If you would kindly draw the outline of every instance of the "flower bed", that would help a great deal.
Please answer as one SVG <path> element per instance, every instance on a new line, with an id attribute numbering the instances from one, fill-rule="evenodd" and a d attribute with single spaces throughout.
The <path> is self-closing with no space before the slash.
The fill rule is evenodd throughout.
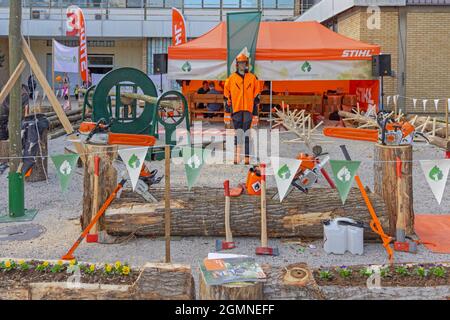
<path id="1" fill-rule="evenodd" d="M 54 262 L 46 261 L 30 261 L 8 259 L 0 262 L 0 283 L 13 282 L 19 281 L 23 284 L 42 282 L 73 282 L 78 280 L 82 283 L 92 284 L 131 285 L 136 281 L 140 273 L 140 270 L 132 270 L 130 266 L 126 263 L 117 262 L 113 264 L 95 265 L 97 264 L 79 263 L 76 261 L 67 262 L 59 261 Z"/>
<path id="2" fill-rule="evenodd" d="M 47 299 L 51 300 L 60 299 L 182 299 L 195 299 L 194 284 L 190 267 L 181 265 L 147 263 L 143 268 L 134 268 L 125 263 L 118 261 L 113 264 L 103 264 L 83 263 L 75 261 L 68 262 L 58 261 L 48 261 L 8 259 L 1 259 L 0 264 L 0 299 Z"/>
<path id="3" fill-rule="evenodd" d="M 405 299 L 409 298 L 414 299 L 446 299 L 450 294 L 450 265 L 446 263 L 441 264 L 399 264 L 391 266 L 387 265 L 377 266 L 342 266 L 334 268 L 320 268 L 313 271 L 314 278 L 327 299 Z"/>

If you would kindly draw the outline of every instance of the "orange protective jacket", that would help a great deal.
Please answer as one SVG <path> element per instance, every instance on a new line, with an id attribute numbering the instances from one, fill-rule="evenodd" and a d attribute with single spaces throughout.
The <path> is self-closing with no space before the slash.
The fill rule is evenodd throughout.
<path id="1" fill-rule="evenodd" d="M 226 81 L 224 87 L 224 96 L 229 102 L 231 101 L 231 110 L 226 110 L 232 114 L 240 111 L 248 111 L 254 115 L 258 115 L 257 105 L 259 102 L 257 101 L 260 93 L 260 87 L 259 82 L 254 74 L 250 73 L 247 73 L 243 76 L 236 72 L 231 75 Z"/>

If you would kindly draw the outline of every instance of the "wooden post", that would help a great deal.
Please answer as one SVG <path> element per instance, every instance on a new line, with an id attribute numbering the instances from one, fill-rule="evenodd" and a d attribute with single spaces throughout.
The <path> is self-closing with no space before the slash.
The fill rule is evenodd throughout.
<path id="1" fill-rule="evenodd" d="M 412 163 L 413 157 L 411 145 L 407 146 L 387 146 L 376 144 L 374 151 L 374 192 L 382 196 L 385 202 L 387 208 L 389 219 L 389 235 L 394 236 L 396 230 L 398 205 L 399 201 L 402 205 L 403 212 L 405 217 L 406 231 L 407 234 L 414 234 L 413 190 Z M 396 160 L 398 156 L 403 163 L 402 170 L 402 183 L 399 187 L 403 190 L 398 190 L 396 166 Z"/>
<path id="2" fill-rule="evenodd" d="M 9 152 L 9 140 L 0 140 L 0 163 L 6 163 L 8 162 Z"/>
<path id="3" fill-rule="evenodd" d="M 80 221 L 83 230 L 88 226 L 92 218 L 115 189 L 117 185 L 117 172 L 113 165 L 114 160 L 117 158 L 118 148 L 117 146 L 109 145 L 97 145 L 85 144 L 86 154 L 86 160 L 84 168 L 83 206 L 83 210 Z M 95 192 L 95 158 L 96 156 L 100 157 L 99 170 L 99 174 L 101 177 L 101 181 L 98 185 L 97 191 Z M 98 222 L 98 231 L 104 230 L 103 224 L 104 222 L 104 215 Z M 93 205 L 94 199 L 97 199 L 97 204 L 96 209 Z"/>
<path id="4" fill-rule="evenodd" d="M 166 145 L 165 148 L 165 219 L 164 217 L 165 223 L 165 263 L 171 263 L 171 255 L 170 251 L 171 241 L 171 219 L 170 196 L 170 169 L 171 153 L 171 149 L 169 145 Z"/>
<path id="5" fill-rule="evenodd" d="M 26 178 L 26 182 L 38 182 L 47 180 L 48 172 L 48 131 L 46 128 L 40 135 L 40 139 L 39 144 L 40 144 L 37 156 L 35 165 L 33 167 L 32 172 L 30 176 Z"/>

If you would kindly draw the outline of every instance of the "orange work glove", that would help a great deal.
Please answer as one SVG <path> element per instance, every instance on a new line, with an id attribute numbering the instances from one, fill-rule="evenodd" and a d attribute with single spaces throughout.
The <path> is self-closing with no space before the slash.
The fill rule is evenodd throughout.
<path id="1" fill-rule="evenodd" d="M 231 124 L 231 113 L 225 113 L 224 116 L 224 123 L 227 124 Z"/>
<path id="2" fill-rule="evenodd" d="M 259 117 L 257 116 L 253 116 L 252 121 L 252 122 L 251 126 L 253 127 L 257 127 L 259 122 Z"/>

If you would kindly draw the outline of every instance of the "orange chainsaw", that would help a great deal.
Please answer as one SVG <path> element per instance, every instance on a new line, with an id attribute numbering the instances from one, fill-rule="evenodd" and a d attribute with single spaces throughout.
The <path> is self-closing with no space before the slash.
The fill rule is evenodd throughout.
<path id="1" fill-rule="evenodd" d="M 392 146 L 401 145 L 408 145 L 412 144 L 415 136 L 421 136 L 427 141 L 429 140 L 421 133 L 416 131 L 414 126 L 404 119 L 397 121 L 390 117 L 387 117 L 385 113 L 379 111 L 377 118 L 377 122 L 379 126 L 379 129 L 362 129 L 342 127 L 325 127 L 323 133 L 325 136 L 344 139 L 373 142 L 378 142 L 383 145 L 388 145 Z"/>

